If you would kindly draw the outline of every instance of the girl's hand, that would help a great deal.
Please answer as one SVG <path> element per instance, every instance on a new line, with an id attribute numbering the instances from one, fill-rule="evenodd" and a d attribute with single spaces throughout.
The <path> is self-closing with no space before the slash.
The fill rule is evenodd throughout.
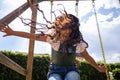
<path id="1" fill-rule="evenodd" d="M 6 34 L 2 36 L 4 37 L 12 35 L 13 30 L 7 25 L 5 24 L 0 24 L 0 31 L 6 33 Z"/>
<path id="2" fill-rule="evenodd" d="M 103 65 L 99 65 L 99 71 L 102 72 L 106 72 L 107 68 Z"/>

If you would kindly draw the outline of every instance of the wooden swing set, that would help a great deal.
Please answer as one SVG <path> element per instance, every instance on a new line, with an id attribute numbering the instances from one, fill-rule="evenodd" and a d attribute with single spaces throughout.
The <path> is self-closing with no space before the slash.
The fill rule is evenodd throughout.
<path id="1" fill-rule="evenodd" d="M 32 78 L 32 71 L 33 63 L 34 47 L 34 40 L 30 39 L 29 42 L 28 58 L 27 61 L 27 69 L 25 69 L 6 56 L 4 54 L 0 53 L 0 63 L 17 72 L 22 75 L 26 77 L 26 80 L 31 80 Z M 37 6 L 36 4 L 43 1 L 51 1 L 51 3 L 54 1 L 76 1 L 76 9 L 78 9 L 78 1 L 80 0 L 27 0 L 27 2 L 10 13 L 1 19 L 0 20 L 0 24 L 6 23 L 8 24 L 10 23 L 21 14 L 30 7 L 32 12 L 31 19 L 31 21 L 36 21 L 37 17 Z M 105 65 L 107 68 L 106 64 L 105 55 L 104 57 L 104 52 L 101 39 L 100 34 L 99 35 L 100 40 L 102 51 Z M 98 29 L 98 33 L 100 33 L 99 31 L 99 27 L 97 19 L 97 17 L 95 9 L 94 0 L 92 0 L 93 4 L 94 12 L 95 12 L 95 16 L 97 24 Z M 31 27 L 30 33 L 35 33 L 35 30 L 32 28 Z M 37 25 L 34 23 L 32 23 L 31 26 L 34 27 Z M 107 78 L 109 76 L 108 71 L 106 71 Z M 76 17 L 78 12 L 77 11 L 79 10 L 76 10 Z M 88 0 L 84 0 L 82 1 L 86 1 Z M 108 80 L 110 80 L 109 78 Z"/>

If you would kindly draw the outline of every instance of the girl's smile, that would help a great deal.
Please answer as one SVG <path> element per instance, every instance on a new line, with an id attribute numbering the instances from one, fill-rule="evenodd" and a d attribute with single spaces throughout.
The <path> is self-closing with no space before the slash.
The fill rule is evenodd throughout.
<path id="1" fill-rule="evenodd" d="M 70 28 L 65 28 L 67 29 L 61 29 L 60 32 L 60 38 L 59 36 L 61 42 L 62 40 L 63 42 L 69 39 L 70 35 L 72 31 Z"/>

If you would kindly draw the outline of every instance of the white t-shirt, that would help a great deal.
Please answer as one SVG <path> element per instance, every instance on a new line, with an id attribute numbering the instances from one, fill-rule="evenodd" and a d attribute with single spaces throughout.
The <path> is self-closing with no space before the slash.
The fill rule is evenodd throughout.
<path id="1" fill-rule="evenodd" d="M 84 52 L 87 47 L 88 47 L 86 43 L 84 41 L 80 41 L 80 43 L 75 44 L 76 48 L 76 53 L 80 53 Z M 60 46 L 60 41 L 54 42 L 56 41 L 51 40 L 49 36 L 47 39 L 47 40 L 51 45 L 52 48 L 56 51 L 58 51 Z"/>

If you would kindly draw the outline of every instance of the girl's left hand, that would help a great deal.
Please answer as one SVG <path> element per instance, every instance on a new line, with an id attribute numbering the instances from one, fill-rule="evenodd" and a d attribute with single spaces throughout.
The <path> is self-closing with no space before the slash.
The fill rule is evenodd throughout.
<path id="1" fill-rule="evenodd" d="M 107 68 L 103 65 L 99 65 L 99 71 L 102 72 L 106 72 Z"/>

